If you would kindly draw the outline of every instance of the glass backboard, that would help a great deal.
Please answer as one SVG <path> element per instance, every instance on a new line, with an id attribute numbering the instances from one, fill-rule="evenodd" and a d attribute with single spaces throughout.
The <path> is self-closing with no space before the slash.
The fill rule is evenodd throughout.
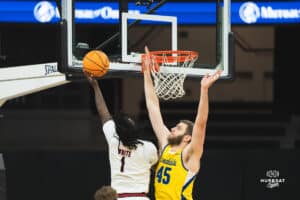
<path id="1" fill-rule="evenodd" d="M 111 62 L 109 71 L 105 78 L 117 76 L 118 77 L 133 75 L 139 76 L 141 71 L 141 61 L 140 57 L 143 52 L 144 47 L 148 46 L 150 50 L 185 50 L 196 51 L 200 54 L 193 68 L 188 69 L 187 78 L 199 78 L 208 73 L 212 73 L 217 68 L 224 69 L 221 78 L 226 79 L 231 79 L 233 72 L 233 45 L 234 39 L 231 29 L 230 10 L 231 0 L 225 0 L 223 1 L 210 2 L 160 1 L 154 1 L 146 5 L 138 5 L 137 2 L 127 1 L 108 1 L 92 2 L 70 1 L 62 1 L 62 42 L 62 58 L 58 68 L 70 78 L 82 75 L 82 59 L 84 54 L 89 51 L 95 49 L 101 50 L 108 54 Z M 176 73 L 176 67 L 172 70 Z"/>

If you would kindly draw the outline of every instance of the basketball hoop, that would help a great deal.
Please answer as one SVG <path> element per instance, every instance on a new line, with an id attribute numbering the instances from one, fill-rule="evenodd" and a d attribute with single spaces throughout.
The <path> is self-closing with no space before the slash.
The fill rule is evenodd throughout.
<path id="1" fill-rule="evenodd" d="M 150 55 L 151 73 L 153 78 L 155 91 L 158 97 L 162 99 L 167 100 L 179 98 L 185 95 L 185 92 L 183 87 L 184 81 L 186 77 L 187 72 L 186 68 L 191 68 L 194 64 L 198 57 L 198 53 L 194 51 L 176 50 L 168 50 L 164 51 L 153 51 L 149 53 Z M 142 56 L 142 65 L 144 65 L 147 58 L 145 53 Z M 168 70 L 168 67 L 177 67 L 176 72 Z"/>

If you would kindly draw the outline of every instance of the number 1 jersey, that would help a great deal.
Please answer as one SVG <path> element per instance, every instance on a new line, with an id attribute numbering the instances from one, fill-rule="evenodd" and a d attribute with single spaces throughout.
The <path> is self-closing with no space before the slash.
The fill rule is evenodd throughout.
<path id="1" fill-rule="evenodd" d="M 115 122 L 113 120 L 109 120 L 103 124 L 103 131 L 108 144 L 109 150 L 109 157 L 111 172 L 111 186 L 116 189 L 117 193 L 148 193 L 149 188 L 150 176 L 150 172 L 151 166 L 157 162 L 158 158 L 157 150 L 154 144 L 148 141 L 140 140 L 144 144 L 138 144 L 136 149 L 131 150 L 122 145 L 117 134 L 115 126 Z"/>

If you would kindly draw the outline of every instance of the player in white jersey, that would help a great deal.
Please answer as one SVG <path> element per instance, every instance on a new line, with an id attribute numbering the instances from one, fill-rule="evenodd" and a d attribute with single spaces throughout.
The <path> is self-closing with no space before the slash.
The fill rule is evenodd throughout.
<path id="1" fill-rule="evenodd" d="M 139 134 L 136 128 L 135 123 L 129 116 L 122 114 L 112 117 L 107 107 L 97 80 L 90 75 L 86 74 L 87 79 L 93 88 L 94 90 L 96 106 L 102 123 L 103 129 L 109 148 L 109 157 L 111 172 L 111 186 L 118 192 L 118 199 L 123 200 L 150 200 L 147 196 L 149 189 L 151 167 L 157 162 L 158 158 L 157 150 L 154 144 L 148 141 L 138 139 Z"/>

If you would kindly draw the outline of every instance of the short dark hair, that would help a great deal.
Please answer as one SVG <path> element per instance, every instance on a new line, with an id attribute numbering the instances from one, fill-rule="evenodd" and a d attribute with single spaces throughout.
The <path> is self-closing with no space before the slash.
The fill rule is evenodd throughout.
<path id="1" fill-rule="evenodd" d="M 129 148 L 130 149 L 136 149 L 138 144 L 142 144 L 144 143 L 138 140 L 139 136 L 137 127 L 135 121 L 128 115 L 124 113 L 117 113 L 113 118 L 115 122 L 116 126 L 116 130 L 120 140 L 123 144 L 125 146 Z"/>
<path id="2" fill-rule="evenodd" d="M 117 193 L 115 189 L 110 186 L 106 185 L 104 187 L 103 185 L 100 189 L 96 190 L 96 191 L 94 195 L 94 200 L 117 200 Z"/>
<path id="3" fill-rule="evenodd" d="M 183 119 L 185 120 L 180 120 L 180 122 L 186 124 L 187 126 L 185 133 L 185 134 L 192 135 L 194 124 L 195 123 L 189 120 Z"/>

